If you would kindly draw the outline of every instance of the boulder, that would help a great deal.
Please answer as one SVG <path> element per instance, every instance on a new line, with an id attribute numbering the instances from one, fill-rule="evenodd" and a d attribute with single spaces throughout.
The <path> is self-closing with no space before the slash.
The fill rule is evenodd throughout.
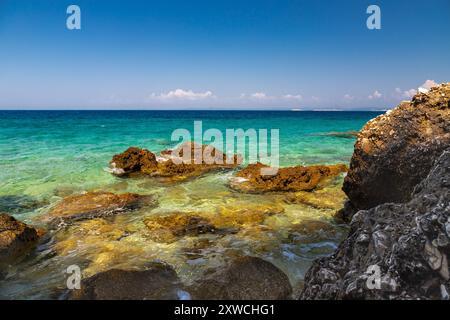
<path id="1" fill-rule="evenodd" d="M 347 166 L 343 164 L 331 165 L 299 166 L 283 168 L 279 168 L 274 175 L 263 175 L 261 169 L 269 167 L 260 163 L 255 164 L 251 164 L 238 172 L 230 181 L 230 187 L 241 192 L 256 193 L 283 191 L 311 191 L 318 188 L 328 180 L 342 173 L 347 171 Z"/>
<path id="2" fill-rule="evenodd" d="M 4 267 L 25 254 L 36 245 L 42 232 L 31 227 L 9 215 L 4 213 L 0 213 L 0 268 Z"/>
<path id="3" fill-rule="evenodd" d="M 357 209 L 368 209 L 380 204 L 388 202 L 394 202 L 401 203 L 409 200 L 413 189 L 429 172 L 433 163 L 450 144 L 450 82 L 433 88 L 427 92 L 419 93 L 409 102 L 403 102 L 395 108 L 368 122 L 359 133 L 350 165 L 350 169 L 344 181 L 343 189 L 349 198 L 353 207 Z"/>
<path id="4" fill-rule="evenodd" d="M 141 174 L 156 177 L 164 178 L 169 181 L 179 181 L 198 176 L 213 170 L 234 168 L 242 162 L 241 158 L 236 155 L 231 159 L 219 150 L 209 145 L 201 145 L 191 142 L 183 144 L 172 150 L 163 150 L 158 156 L 147 150 L 134 147 L 129 148 L 123 153 L 114 156 L 110 163 L 112 173 L 119 176 L 126 176 L 132 174 Z M 190 158 L 186 154 L 186 150 L 190 150 Z"/>
<path id="5" fill-rule="evenodd" d="M 218 300 L 268 300 L 289 299 L 292 292 L 292 288 L 288 278 L 285 274 L 271 263 L 256 257 L 241 257 L 233 260 L 225 269 L 217 271 L 207 276 L 188 289 L 194 299 L 198 299 L 203 300 L 207 299 Z"/>
<path id="6" fill-rule="evenodd" d="M 94 275 L 81 281 L 81 289 L 70 290 L 66 296 L 71 300 L 173 300 L 178 299 L 178 292 L 182 289 L 182 285 L 175 271 L 169 266 L 165 264 L 156 262 L 151 264 L 146 271 L 113 269 L 103 272 Z"/>
<path id="7" fill-rule="evenodd" d="M 151 152 L 145 149 L 141 149 L 136 147 L 130 147 L 124 152 L 120 154 L 114 155 L 111 164 L 113 168 L 113 173 L 117 175 L 122 175 L 127 174 L 132 172 L 136 172 L 140 171 L 150 173 L 156 170 L 157 166 L 156 156 Z"/>
<path id="8" fill-rule="evenodd" d="M 437 160 L 428 175 L 413 191 L 408 202 L 402 204 L 386 203 L 367 210 L 361 210 L 353 216 L 349 235 L 332 256 L 316 260 L 305 276 L 305 286 L 299 298 L 304 299 L 449 299 L 450 287 L 449 265 L 450 249 L 450 147 Z"/>
<path id="9" fill-rule="evenodd" d="M 54 220 L 73 221 L 107 216 L 140 208 L 140 207 L 148 205 L 154 205 L 155 202 L 152 196 L 145 196 L 131 193 L 117 194 L 106 192 L 89 192 L 82 194 L 69 196 L 65 198 L 54 207 L 52 208 L 47 217 L 47 219 Z"/>

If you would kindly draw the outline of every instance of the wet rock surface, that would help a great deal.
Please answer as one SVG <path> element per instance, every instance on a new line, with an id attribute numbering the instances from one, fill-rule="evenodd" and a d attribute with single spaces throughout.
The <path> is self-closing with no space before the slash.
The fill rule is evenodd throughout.
<path id="1" fill-rule="evenodd" d="M 65 197 L 62 201 L 52 208 L 47 217 L 50 220 L 54 222 L 61 221 L 71 221 L 89 219 L 108 216 L 132 210 L 137 209 L 143 206 L 151 206 L 155 204 L 155 200 L 150 196 L 144 196 L 132 193 L 116 194 L 108 192 L 88 192 L 83 194 Z"/>
<path id="2" fill-rule="evenodd" d="M 380 204 L 388 202 L 404 202 L 409 200 L 414 187 L 425 178 L 434 162 L 450 144 L 450 82 L 433 88 L 429 92 L 416 94 L 411 102 L 403 102 L 392 110 L 368 122 L 359 133 L 349 171 L 345 179 L 343 189 L 356 209 L 368 209 Z"/>
<path id="3" fill-rule="evenodd" d="M 329 179 L 337 176 L 342 173 L 347 171 L 347 167 L 343 164 L 333 165 L 301 166 L 280 168 L 271 175 L 262 174 L 262 169 L 266 169 L 270 170 L 271 168 L 260 163 L 250 165 L 236 173 L 235 177 L 230 180 L 230 187 L 241 192 L 258 193 L 284 191 L 311 191 L 319 187 Z"/>
<path id="4" fill-rule="evenodd" d="M 195 285 L 188 288 L 188 291 L 192 294 L 192 298 L 203 300 L 207 299 L 220 300 L 224 299 L 235 300 L 266 300 L 289 299 L 292 292 L 292 288 L 286 275 L 271 263 L 259 258 L 251 257 L 241 257 L 233 260 L 226 269 L 220 270 L 208 275 Z"/>
<path id="5" fill-rule="evenodd" d="M 29 226 L 24 223 L 17 220 L 15 218 L 4 213 L 0 213 L 0 268 L 4 267 L 28 252 L 38 241 L 41 234 L 42 236 L 42 231 L 41 231 Z"/>
<path id="6" fill-rule="evenodd" d="M 178 299 L 178 292 L 183 287 L 175 271 L 169 266 L 165 264 L 155 262 L 150 265 L 148 269 L 143 271 L 114 269 L 102 272 L 81 281 L 81 289 L 68 292 L 68 299 L 73 300 L 169 300 L 173 300 Z"/>
<path id="7" fill-rule="evenodd" d="M 377 206 L 369 210 L 362 210 L 353 216 L 349 236 L 332 256 L 315 261 L 306 275 L 304 288 L 299 299 L 448 299 L 450 290 L 448 259 L 450 252 L 450 151 L 445 151 L 434 164 L 427 177 L 416 186 L 408 202 L 401 204 L 388 203 Z"/>
<path id="8" fill-rule="evenodd" d="M 134 174 L 142 174 L 154 177 L 165 178 L 169 181 L 181 181 L 193 177 L 199 176 L 205 173 L 213 170 L 234 168 L 241 163 L 242 159 L 236 155 L 229 157 L 214 147 L 209 145 L 202 145 L 187 142 L 172 150 L 164 150 L 157 156 L 153 153 L 147 150 L 134 147 L 130 147 L 123 153 L 114 156 L 110 163 L 112 173 L 119 176 L 126 176 Z"/>

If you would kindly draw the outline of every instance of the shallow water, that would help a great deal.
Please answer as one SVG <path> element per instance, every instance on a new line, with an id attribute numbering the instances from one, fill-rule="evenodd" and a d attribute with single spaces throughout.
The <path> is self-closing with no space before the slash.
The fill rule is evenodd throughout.
<path id="1" fill-rule="evenodd" d="M 224 132 L 225 128 L 253 128 L 280 129 L 280 162 L 282 166 L 297 165 L 347 163 L 352 155 L 354 139 L 322 135 L 327 132 L 359 130 L 364 123 L 378 114 L 371 112 L 182 112 L 63 112 L 0 112 L 0 211 L 8 212 L 25 222 L 44 227 L 43 219 L 51 207 L 65 196 L 86 191 L 134 192 L 154 195 L 158 205 L 111 217 L 79 222 L 56 231 L 49 232 L 34 252 L 23 261 L 10 269 L 5 280 L 0 283 L 0 298 L 56 298 L 65 286 L 66 276 L 64 272 L 69 265 L 76 264 L 82 268 L 84 277 L 112 268 L 144 268 L 149 261 L 160 260 L 171 264 L 185 283 L 193 282 L 209 269 L 220 268 L 230 258 L 243 255 L 259 256 L 274 263 L 288 275 L 294 288 L 299 288 L 304 275 L 312 260 L 330 254 L 348 231 L 332 217 L 346 198 L 340 190 L 343 177 L 337 179 L 311 199 L 297 203 L 290 200 L 296 195 L 279 193 L 256 195 L 238 193 L 228 188 L 228 179 L 234 173 L 229 171 L 211 173 L 195 179 L 175 184 L 167 184 L 147 178 L 122 179 L 113 176 L 105 170 L 112 156 L 133 145 L 147 148 L 155 152 L 172 147 L 177 143 L 169 141 L 172 131 L 177 128 L 193 129 L 193 120 L 202 120 L 204 129 L 217 128 Z M 248 213 L 273 212 L 261 219 L 241 224 L 238 233 L 223 235 L 202 235 L 194 237 L 183 237 L 172 243 L 155 243 L 143 221 L 148 217 L 175 212 L 190 213 L 210 218 L 221 212 L 240 215 Z"/>

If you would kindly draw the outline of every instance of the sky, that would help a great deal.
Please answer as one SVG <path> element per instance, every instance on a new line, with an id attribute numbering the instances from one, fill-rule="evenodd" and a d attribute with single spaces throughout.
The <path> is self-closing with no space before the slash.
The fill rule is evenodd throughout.
<path id="1" fill-rule="evenodd" d="M 158 1 L 116 0 L 0 0 L 0 109 L 228 109 L 385 110 L 393 107 L 402 100 L 409 100 L 419 87 L 429 87 L 437 83 L 450 82 L 450 0 L 409 1 L 321 0 L 163 0 Z M 69 30 L 66 25 L 67 7 L 73 3 L 81 9 L 81 30 Z M 369 30 L 366 25 L 368 5 L 377 4 L 381 10 L 381 29 Z"/>

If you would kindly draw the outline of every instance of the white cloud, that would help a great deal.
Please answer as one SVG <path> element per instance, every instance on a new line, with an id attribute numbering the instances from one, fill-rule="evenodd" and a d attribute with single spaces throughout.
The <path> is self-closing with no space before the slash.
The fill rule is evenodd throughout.
<path id="1" fill-rule="evenodd" d="M 270 98 L 266 93 L 262 92 L 257 92 L 250 95 L 251 98 L 264 100 Z"/>
<path id="2" fill-rule="evenodd" d="M 303 99 L 302 95 L 299 94 L 295 95 L 289 94 L 287 94 L 283 96 L 284 99 L 291 100 L 297 100 L 299 101 Z"/>
<path id="3" fill-rule="evenodd" d="M 403 92 L 400 88 L 396 88 L 395 91 L 397 95 L 398 96 L 403 99 L 412 99 L 412 98 L 417 92 L 417 90 L 415 89 L 411 89 L 404 91 Z"/>
<path id="4" fill-rule="evenodd" d="M 348 101 L 351 101 L 355 98 L 349 94 L 345 94 L 344 97 L 344 99 Z"/>
<path id="5" fill-rule="evenodd" d="M 377 90 L 372 94 L 367 97 L 372 100 L 373 99 L 378 99 L 382 97 L 382 94 Z"/>
<path id="6" fill-rule="evenodd" d="M 411 100 L 418 92 L 424 93 L 428 92 L 431 88 L 438 85 L 434 80 L 426 80 L 418 89 L 414 89 L 414 88 L 407 90 L 404 91 L 399 88 L 395 89 L 396 96 L 399 98 Z"/>
<path id="7" fill-rule="evenodd" d="M 298 94 L 287 94 L 278 96 L 274 95 L 276 96 L 269 95 L 264 92 L 254 92 L 256 93 L 249 94 L 245 94 L 245 93 L 241 94 L 240 98 L 243 99 L 257 100 L 266 101 L 281 101 L 279 102 L 286 101 L 300 101 L 303 99 L 302 95 Z"/>
<path id="8" fill-rule="evenodd" d="M 439 86 L 438 85 L 434 80 L 426 80 L 421 86 L 421 87 L 426 89 L 430 89 L 435 86 Z"/>
<path id="9" fill-rule="evenodd" d="M 211 98 L 215 98 L 215 96 L 211 91 L 199 92 L 198 93 L 191 90 L 176 89 L 165 93 L 158 94 L 152 93 L 151 97 L 152 99 L 169 100 L 188 100 L 192 101 L 197 100 L 201 100 Z"/>

